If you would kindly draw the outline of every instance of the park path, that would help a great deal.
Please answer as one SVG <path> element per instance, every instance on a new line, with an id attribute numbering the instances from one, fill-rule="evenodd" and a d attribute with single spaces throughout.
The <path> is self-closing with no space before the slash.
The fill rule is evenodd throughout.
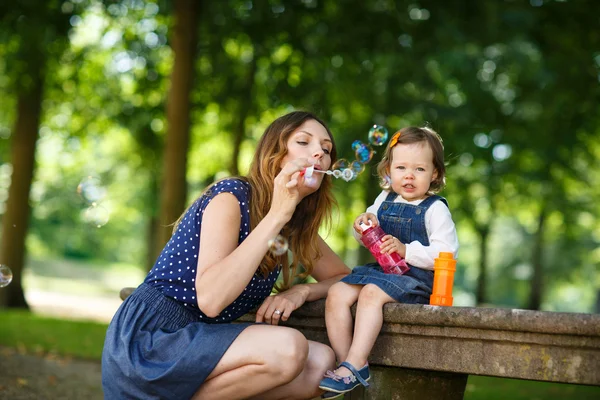
<path id="1" fill-rule="evenodd" d="M 0 396 L 1 400 L 72 400 L 76 399 L 95 400 L 103 400 L 103 395 L 101 385 L 101 371 L 99 362 L 63 358 L 48 354 L 44 355 L 28 354 L 13 348 L 0 347 Z"/>
<path id="2" fill-rule="evenodd" d="M 28 290 L 25 295 L 28 303 L 32 310 L 37 314 L 59 318 L 77 319 L 108 323 L 122 302 L 117 293 L 110 295 L 85 295 L 87 296 L 37 290 Z"/>

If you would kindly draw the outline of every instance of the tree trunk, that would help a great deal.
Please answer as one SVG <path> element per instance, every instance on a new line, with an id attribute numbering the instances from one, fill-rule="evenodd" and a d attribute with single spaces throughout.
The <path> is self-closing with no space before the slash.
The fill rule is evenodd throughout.
<path id="1" fill-rule="evenodd" d="M 254 85 L 257 66 L 257 60 L 258 56 L 256 53 L 253 59 L 252 59 L 246 82 L 240 101 L 240 110 L 237 122 L 237 127 L 234 132 L 234 142 L 231 162 L 230 171 L 233 176 L 239 175 L 239 169 L 238 164 L 241 145 L 245 136 L 245 125 L 246 119 L 251 110 L 252 98 L 252 94 Z"/>
<path id="2" fill-rule="evenodd" d="M 488 301 L 487 294 L 487 255 L 488 257 L 487 248 L 487 243 L 489 236 L 489 227 L 481 228 L 481 227 L 477 229 L 480 237 L 480 247 L 479 252 L 480 256 L 479 265 L 479 274 L 477 283 L 476 298 L 476 304 L 480 305 L 484 304 Z"/>
<path id="3" fill-rule="evenodd" d="M 146 271 L 150 271 L 163 248 L 156 246 L 157 240 L 157 235 L 159 231 L 159 220 L 157 216 L 157 211 L 159 200 L 159 188 L 157 176 L 156 174 L 152 174 L 149 190 L 150 196 L 149 200 L 150 204 L 150 209 L 152 212 L 148 219 L 147 231 L 146 238 L 147 242 L 146 261 Z"/>
<path id="4" fill-rule="evenodd" d="M 534 247 L 532 256 L 533 274 L 531 281 L 531 288 L 529 300 L 527 308 L 533 310 L 539 310 L 541 305 L 543 290 L 543 262 L 542 258 L 543 254 L 543 242 L 545 223 L 547 215 L 547 209 L 545 204 L 543 204 L 538 219 L 538 229 L 536 233 Z"/>
<path id="5" fill-rule="evenodd" d="M 174 63 L 171 78 L 171 86 L 168 98 L 167 109 L 167 116 L 168 126 L 163 164 L 163 180 L 161 194 L 160 222 L 157 247 L 162 248 L 169 240 L 172 230 L 172 225 L 185 209 L 187 192 L 186 174 L 190 132 L 190 113 L 191 109 L 190 94 L 194 79 L 194 63 L 197 45 L 197 24 L 200 0 L 175 0 L 174 5 L 175 20 L 172 41 L 172 46 L 174 54 Z"/>
<path id="6" fill-rule="evenodd" d="M 0 263 L 7 265 L 13 271 L 13 282 L 5 288 L 0 290 L 0 307 L 23 308 L 29 308 L 24 296 L 22 284 L 25 254 L 25 243 L 30 212 L 29 195 L 34 173 L 35 161 L 35 149 L 38 136 L 41 109 L 43 78 L 40 74 L 30 76 L 33 78 L 30 85 L 23 87 L 18 97 L 17 115 L 11 148 L 11 156 L 13 169 L 5 213 L 3 217 L 2 236 L 0 244 Z M 38 65 L 38 71 L 42 70 L 44 66 Z"/>

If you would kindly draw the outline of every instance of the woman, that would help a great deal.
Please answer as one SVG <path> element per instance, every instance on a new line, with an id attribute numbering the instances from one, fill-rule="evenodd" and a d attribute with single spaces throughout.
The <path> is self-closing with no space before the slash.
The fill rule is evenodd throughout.
<path id="1" fill-rule="evenodd" d="M 324 220 L 329 220 L 333 202 L 331 178 L 324 174 L 315 174 L 307 180 L 302 173 L 306 167 L 325 170 L 335 161 L 336 153 L 332 135 L 324 123 L 310 112 L 292 112 L 277 119 L 267 128 L 260 141 L 247 177 L 222 180 L 207 188 L 177 223 L 172 237 L 143 283 L 123 303 L 108 327 L 102 359 L 103 386 L 106 399 L 132 398 L 157 399 L 234 399 L 247 398 L 276 399 L 309 399 L 322 393 L 318 385 L 325 371 L 335 364 L 333 351 L 327 346 L 307 340 L 298 330 L 277 326 L 280 320 L 287 320 L 292 312 L 306 302 L 324 298 L 330 286 L 349 273 L 349 269 L 318 235 L 318 230 Z M 293 258 L 290 264 L 287 254 L 277 256 L 269 250 L 269 242 L 280 234 L 288 239 Z M 230 323 L 259 304 L 255 324 Z M 312 275 L 319 283 L 292 285 L 294 278 Z M 279 295 L 269 296 L 280 271 L 283 277 Z M 300 263 L 306 272 L 300 274 Z"/>

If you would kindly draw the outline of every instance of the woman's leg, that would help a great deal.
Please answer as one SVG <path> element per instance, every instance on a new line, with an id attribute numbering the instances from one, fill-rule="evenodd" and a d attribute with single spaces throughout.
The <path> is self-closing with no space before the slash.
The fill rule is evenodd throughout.
<path id="1" fill-rule="evenodd" d="M 328 337 L 336 356 L 337 360 L 342 361 L 346 359 L 352 342 L 353 320 L 351 312 L 351 306 L 358 300 L 360 291 L 364 287 L 361 285 L 352 285 L 341 282 L 338 282 L 331 286 L 328 292 L 326 299 L 325 318 Z"/>
<path id="2" fill-rule="evenodd" d="M 395 300 L 374 284 L 366 284 L 360 292 L 357 305 L 354 335 L 351 347 L 345 360 L 359 370 L 367 363 L 368 356 L 372 349 L 383 324 L 383 305 L 391 302 L 395 302 Z M 349 376 L 351 372 L 343 366 L 335 372 L 341 376 Z"/>
<path id="3" fill-rule="evenodd" d="M 324 391 L 318 387 L 321 380 L 328 369 L 333 369 L 335 364 L 335 356 L 333 351 L 329 346 L 313 341 L 309 341 L 309 354 L 303 371 L 291 382 L 256 396 L 255 399 L 266 400 L 291 399 L 311 399 L 320 396 Z"/>
<path id="4" fill-rule="evenodd" d="M 262 399 L 269 392 L 276 388 L 282 393 L 281 397 L 268 397 L 272 398 L 296 398 L 292 393 L 288 393 L 282 385 L 294 387 L 301 381 L 305 392 L 311 392 L 306 398 L 317 392 L 319 379 L 327 368 L 326 363 L 333 366 L 333 354 L 329 349 L 329 358 L 320 346 L 311 345 L 300 332 L 292 328 L 264 325 L 252 325 L 244 330 L 231 345 L 208 378 L 200 387 L 193 398 L 205 400 L 216 399 L 244 399 L 259 395 Z M 316 370 L 321 368 L 321 362 L 323 365 L 318 378 Z"/>

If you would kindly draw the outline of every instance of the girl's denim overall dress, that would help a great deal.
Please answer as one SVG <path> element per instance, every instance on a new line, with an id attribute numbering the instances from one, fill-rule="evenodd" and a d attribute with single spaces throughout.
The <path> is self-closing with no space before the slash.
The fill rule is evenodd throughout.
<path id="1" fill-rule="evenodd" d="M 433 271 L 423 269 L 409 265 L 410 270 L 403 275 L 385 274 L 378 263 L 370 263 L 363 266 L 358 266 L 353 269 L 352 273 L 341 280 L 348 284 L 356 284 L 360 285 L 375 284 L 396 301 L 402 303 L 429 304 L 429 299 L 432 291 L 433 281 Z M 425 246 L 430 245 L 425 223 L 425 214 L 429 207 L 436 201 L 442 201 L 447 206 L 446 200 L 440 196 L 433 195 L 425 199 L 418 205 L 394 202 L 397 194 L 391 191 L 379 208 L 377 214 L 380 225 L 385 232 L 399 239 L 402 243 L 407 244 L 417 240 Z"/>

